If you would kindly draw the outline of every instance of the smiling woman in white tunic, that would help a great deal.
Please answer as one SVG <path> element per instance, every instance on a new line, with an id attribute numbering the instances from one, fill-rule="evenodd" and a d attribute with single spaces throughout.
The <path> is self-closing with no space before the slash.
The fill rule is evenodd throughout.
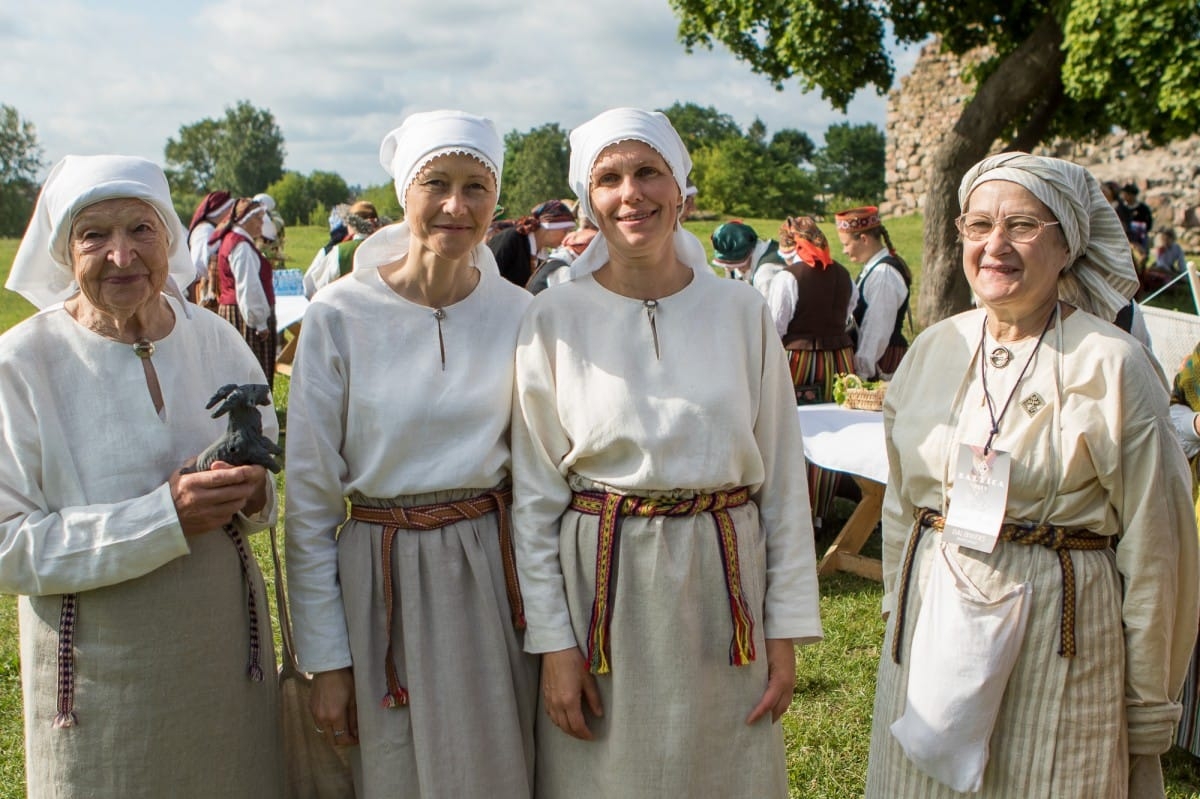
<path id="1" fill-rule="evenodd" d="M 355 250 L 353 272 L 318 292 L 306 314 L 293 369 L 288 424 L 287 558 L 291 600 L 301 668 L 316 674 L 311 704 L 317 723 L 334 744 L 358 744 L 362 764 L 359 797 L 389 799 L 460 797 L 527 799 L 532 791 L 536 661 L 522 652 L 523 616 L 509 533 L 509 433 L 517 326 L 531 295 L 503 279 L 483 239 L 498 197 L 504 149 L 491 121 L 453 110 L 414 114 L 384 139 L 380 162 L 393 175 L 406 222 L 378 230 Z"/>
<path id="2" fill-rule="evenodd" d="M 524 320 L 517 352 L 517 404 L 514 417 L 515 526 L 528 621 L 526 649 L 542 655 L 542 710 L 538 717 L 537 796 L 544 798 L 786 797 L 787 783 L 780 718 L 791 702 L 795 676 L 794 645 L 820 639 L 813 543 L 801 438 L 786 358 L 765 301 L 748 283 L 715 279 L 700 244 L 677 223 L 691 159 L 664 114 L 615 108 L 572 131 L 571 184 L 600 233 L 572 266 L 572 280 L 536 296 Z"/>
<path id="3" fill-rule="evenodd" d="M 179 470 L 224 432 L 225 419 L 213 419 L 204 404 L 226 383 L 264 383 L 263 373 L 234 329 L 214 315 L 183 302 L 177 291 L 196 274 L 161 169 L 144 159 L 116 156 L 67 157 L 50 171 L 7 283 L 42 310 L 0 337 L 0 519 L 0 592 L 23 594 L 19 603 L 28 795 L 33 799 L 108 799 L 233 796 L 280 797 L 282 766 L 272 638 L 263 582 L 243 535 L 264 528 L 274 517 L 274 483 L 260 465 L 183 474 Z M 263 409 L 263 430 L 273 438 L 278 427 L 269 405 Z"/>
<path id="4" fill-rule="evenodd" d="M 1192 510 L 1189 470 L 1168 418 L 1166 381 L 1141 345 L 1110 322 L 1137 281 L 1120 223 L 1090 172 L 1070 162 L 1011 152 L 986 159 L 967 172 L 960 187 L 964 271 L 980 306 L 924 330 L 899 366 L 883 407 L 891 470 L 883 510 L 884 654 L 879 667 L 866 795 L 870 797 L 1105 799 L 1163 796 L 1158 756 L 1170 747 L 1180 708 L 1177 700 L 1197 627 L 1197 533 Z"/>

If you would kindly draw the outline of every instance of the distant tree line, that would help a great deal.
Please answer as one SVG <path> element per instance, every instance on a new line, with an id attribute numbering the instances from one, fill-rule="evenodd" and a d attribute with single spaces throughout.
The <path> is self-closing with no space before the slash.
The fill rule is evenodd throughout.
<path id="1" fill-rule="evenodd" d="M 695 163 L 692 177 L 699 190 L 697 207 L 717 214 L 765 217 L 821 212 L 833 203 L 875 202 L 884 190 L 884 136 L 875 125 L 836 124 L 826 130 L 824 147 L 817 147 L 805 132 L 784 128 L 768 138 L 765 125 L 758 118 L 744 132 L 731 117 L 711 107 L 677 103 L 664 111 L 682 135 Z M 186 222 L 203 195 L 220 188 L 240 197 L 265 191 L 274 198 L 286 224 L 326 225 L 332 207 L 361 198 L 373 202 L 382 215 L 398 220 L 402 213 L 391 182 L 364 187 L 350 186 L 337 172 L 317 170 L 306 174 L 284 169 L 285 140 L 272 113 L 242 99 L 219 116 L 183 125 L 164 147 L 165 166 L 177 213 Z M 505 169 L 500 200 L 505 217 L 519 217 L 544 200 L 573 196 L 567 184 L 569 157 L 568 131 L 555 122 L 523 132 L 512 130 L 505 137 Z M 33 125 L 8 106 L 0 106 L 0 235 L 20 236 L 29 218 L 38 187 L 38 173 L 44 165 Z"/>

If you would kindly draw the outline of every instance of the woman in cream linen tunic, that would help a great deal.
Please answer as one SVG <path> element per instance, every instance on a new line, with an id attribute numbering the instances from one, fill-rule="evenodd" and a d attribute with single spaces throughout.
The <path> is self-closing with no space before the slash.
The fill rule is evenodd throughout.
<path id="1" fill-rule="evenodd" d="M 573 656 L 582 668 L 596 583 L 598 519 L 569 508 L 573 491 L 598 491 L 675 499 L 748 485 L 753 501 L 732 510 L 742 582 L 752 617 L 757 659 L 742 667 L 730 665 L 730 603 L 713 515 L 622 519 L 612 587 L 609 674 L 584 677 L 582 705 L 590 741 L 569 734 L 546 713 L 538 713 L 537 797 L 782 797 L 788 795 L 781 728 L 770 711 L 746 723 L 768 686 L 768 638 L 807 642 L 820 639 L 814 557 L 802 445 L 787 363 L 764 300 L 749 284 L 713 279 L 702 251 L 667 219 L 661 227 L 693 273 L 685 286 L 650 303 L 606 288 L 600 268 L 622 243 L 607 247 L 609 221 L 598 211 L 601 233 L 574 266 L 575 279 L 536 296 L 523 322 L 517 353 L 517 406 L 514 418 L 514 518 L 527 616 L 527 651 Z M 611 125 L 672 155 L 671 166 L 687 157 L 663 117 L 619 108 L 589 123 L 592 127 Z M 589 145 L 587 127 L 572 134 L 572 176 L 583 174 L 577 193 L 584 197 L 592 163 L 604 142 Z M 683 193 L 679 175 L 665 208 L 672 209 Z M 543 694 L 554 691 L 543 655 Z M 789 641 L 785 655 L 794 681 L 794 658 Z"/>
<path id="2" fill-rule="evenodd" d="M 479 282 L 464 297 L 440 307 L 404 297 L 383 276 L 423 246 L 408 223 L 385 227 L 363 242 L 355 253 L 355 271 L 318 292 L 306 313 L 292 376 L 288 425 L 287 547 L 290 596 L 301 668 L 322 675 L 352 666 L 353 696 L 347 722 L 320 723 L 337 744 L 357 733 L 361 763 L 359 797 L 391 799 L 457 797 L 528 798 L 533 790 L 533 723 L 537 686 L 536 660 L 526 655 L 510 617 L 496 512 L 426 531 L 400 530 L 394 540 L 391 563 L 381 563 L 382 525 L 346 519 L 346 502 L 378 507 L 427 505 L 471 498 L 509 481 L 509 434 L 516 329 L 531 295 L 503 279 L 482 239 L 496 199 L 482 203 L 476 241 L 459 264 L 439 264 L 443 280 L 459 269 L 475 273 Z M 425 154 L 458 142 L 501 164 L 503 148 L 488 121 L 446 111 L 411 116 L 390 138 L 400 138 L 400 154 L 449 126 L 466 139 L 431 139 L 401 168 L 386 159 L 403 201 L 409 171 L 419 171 Z M 409 694 L 407 706 L 381 707 L 388 685 L 383 666 L 390 635 L 399 679 Z M 423 177 L 408 193 L 406 216 L 414 225 L 428 223 L 412 198 L 426 186 Z M 392 570 L 395 615 L 389 631 L 383 585 L 383 569 Z M 460 152 L 450 157 L 484 168 L 477 157 Z"/>
<path id="3" fill-rule="evenodd" d="M 1197 546 L 1187 467 L 1168 420 L 1166 384 L 1140 344 L 1104 320 L 1060 302 L 1039 348 L 1036 338 L 1047 316 L 1021 341 L 997 341 L 983 320 L 995 310 L 989 306 L 948 319 L 924 331 L 902 362 L 886 396 L 884 414 L 891 468 L 883 511 L 884 609 L 888 622 L 878 676 L 867 797 L 955 797 L 963 795 L 922 773 L 906 755 L 889 728 L 905 712 L 913 632 L 925 606 L 934 555 L 942 545 L 941 534 L 926 528 L 914 553 L 898 664 L 892 660 L 901 566 L 913 543 L 914 513 L 924 507 L 943 514 L 953 503 L 955 458 L 961 444 L 982 445 L 991 427 L 979 361 L 1003 343 L 1013 355 L 1006 368 L 987 365 L 987 386 L 998 414 L 1005 398 L 1016 389 L 993 446 L 1013 456 L 1004 520 L 1028 525 L 1040 522 L 1114 538 L 1112 548 L 1069 552 L 1075 575 L 1074 657 L 1062 656 L 1064 580 L 1057 553 L 1043 546 L 1000 541 L 990 554 L 946 543 L 943 550 L 985 597 L 998 597 L 1027 581 L 1031 586 L 1029 618 L 1017 660 L 1000 703 L 980 792 L 971 796 L 1058 799 L 1163 795 L 1157 755 L 1169 748 L 1180 708 L 1176 701 L 1196 628 Z M 964 202 L 970 186 L 1009 186 L 1007 214 L 1017 213 L 1012 192 L 1036 192 L 1064 225 L 1074 224 L 1073 214 L 1091 215 L 1091 244 L 1074 239 L 1079 228 L 1067 231 L 1075 278 L 1103 277 L 1105 220 L 1088 207 L 1091 189 L 1103 204 L 1096 181 L 1075 165 L 1013 153 L 985 161 L 964 179 Z M 1013 260 L 1013 251 L 1051 245 L 1059 226 L 1046 226 L 1035 243 L 1015 246 L 993 227 L 982 259 L 1030 270 L 1052 266 Z M 1123 250 L 1114 216 L 1112 253 Z M 1049 308 L 1054 308 L 1055 277 L 1050 273 Z M 980 260 L 966 255 L 968 276 Z M 987 286 L 980 299 L 993 302 Z"/>
<path id="4" fill-rule="evenodd" d="M 178 281 L 191 280 L 185 232 L 177 221 L 161 170 L 147 161 L 116 156 L 68 157 L 50 175 L 9 283 L 45 309 L 0 336 L 0 518 L 0 591 L 18 594 L 28 792 L 30 799 L 109 799 L 234 796 L 281 797 L 282 763 L 270 615 L 263 580 L 252 557 L 243 564 L 233 541 L 215 524 L 209 532 L 186 534 L 175 492 L 217 473 L 171 476 L 225 431 L 225 417 L 214 419 L 204 404 L 225 383 L 263 383 L 262 371 L 235 331 L 219 317 L 158 293 L 150 301 L 173 322 L 165 335 L 147 334 L 155 346 L 149 360 L 161 393 L 161 411 L 155 410 L 144 364 L 130 345 L 85 327 L 62 302 L 51 303 L 23 277 L 51 269 L 36 231 L 40 219 L 60 219 L 54 208 L 77 194 L 90 194 L 90 203 L 136 191 L 146 192 L 171 233 L 170 272 Z M 67 594 L 74 595 L 73 705 L 56 724 L 61 620 Z M 246 584 L 252 586 L 257 620 L 259 680 L 247 674 L 251 639 Z M 234 519 L 241 534 L 263 529 L 274 517 L 275 492 L 268 489 L 262 517 Z M 277 431 L 274 410 L 262 408 L 264 432 L 273 439 Z M 144 252 L 128 269 L 155 262 Z M 253 467 L 269 487 L 274 483 L 261 467 Z"/>

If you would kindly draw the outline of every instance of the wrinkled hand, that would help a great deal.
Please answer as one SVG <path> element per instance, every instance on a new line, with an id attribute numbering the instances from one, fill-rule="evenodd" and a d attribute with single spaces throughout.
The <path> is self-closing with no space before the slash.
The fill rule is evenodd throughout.
<path id="1" fill-rule="evenodd" d="M 358 732 L 353 670 L 348 667 L 314 674 L 310 696 L 310 708 L 317 728 L 321 730 L 328 741 L 337 746 L 358 745 Z"/>
<path id="2" fill-rule="evenodd" d="M 553 723 L 565 733 L 581 740 L 593 740 L 593 735 L 586 723 L 583 710 L 583 702 L 585 698 L 590 712 L 597 717 L 603 716 L 602 704 L 594 676 L 589 672 L 585 658 L 577 647 L 542 654 L 541 685 L 546 710 Z"/>
<path id="3" fill-rule="evenodd" d="M 208 471 L 189 473 L 175 472 L 169 478 L 170 491 L 184 535 L 197 535 L 217 529 L 227 523 L 240 511 L 255 513 L 264 506 L 266 495 L 266 469 L 257 465 L 235 467 L 218 460 Z"/>
<path id="4" fill-rule="evenodd" d="M 767 687 L 759 703 L 751 712 L 744 723 L 751 726 L 770 710 L 773 724 L 786 712 L 792 700 L 796 679 L 795 654 L 794 646 L 791 639 L 767 639 L 765 643 L 768 671 Z"/>

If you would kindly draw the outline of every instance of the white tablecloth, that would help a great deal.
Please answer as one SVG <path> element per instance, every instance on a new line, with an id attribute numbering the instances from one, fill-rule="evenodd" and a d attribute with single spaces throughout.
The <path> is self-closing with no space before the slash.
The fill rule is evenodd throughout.
<path id="1" fill-rule="evenodd" d="M 833 403 L 811 405 L 798 406 L 797 410 L 803 435 L 805 456 L 811 462 L 828 469 L 858 475 L 886 485 L 888 474 L 888 465 L 881 412 L 846 409 Z"/>

